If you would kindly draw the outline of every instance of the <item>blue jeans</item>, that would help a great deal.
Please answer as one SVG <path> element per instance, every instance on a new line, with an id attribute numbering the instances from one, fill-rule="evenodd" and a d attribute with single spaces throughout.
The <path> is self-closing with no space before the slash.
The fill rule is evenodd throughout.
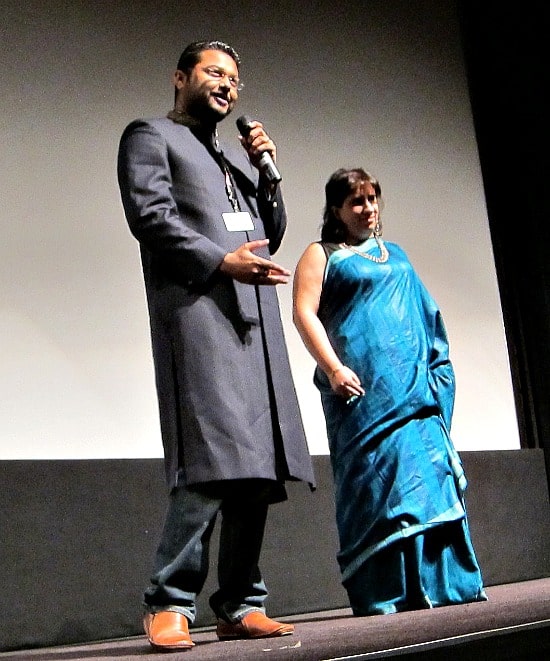
<path id="1" fill-rule="evenodd" d="M 209 550 L 210 540 L 218 512 L 222 515 L 218 561 L 218 580 L 219 588 L 210 598 L 209 603 L 217 617 L 228 622 L 236 622 L 249 612 L 256 611 L 265 612 L 264 603 L 267 596 L 267 590 L 258 566 L 269 503 L 263 491 L 249 493 L 238 488 L 235 494 L 221 497 L 212 497 L 203 493 L 188 490 L 184 485 L 172 489 L 165 523 L 156 555 L 151 585 L 145 592 L 144 603 L 147 611 L 152 613 L 167 610 L 180 612 L 193 624 L 196 614 L 196 597 L 203 588 L 209 568 Z"/>

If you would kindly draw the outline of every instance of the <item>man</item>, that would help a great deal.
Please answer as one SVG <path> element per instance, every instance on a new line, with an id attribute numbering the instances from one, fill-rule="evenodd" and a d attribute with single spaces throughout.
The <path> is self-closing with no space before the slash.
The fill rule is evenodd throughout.
<path id="1" fill-rule="evenodd" d="M 221 639 L 291 635 L 293 627 L 265 616 L 266 589 L 258 565 L 268 505 L 286 499 L 284 480 L 301 480 L 313 485 L 313 474 L 286 352 L 275 287 L 288 282 L 290 272 L 269 258 L 279 247 L 287 222 L 280 189 L 257 170 L 266 152 L 275 160 L 276 148 L 259 121 L 250 122 L 250 134 L 239 138 L 244 149 L 221 148 L 215 126 L 234 109 L 240 87 L 238 54 L 225 43 L 213 41 L 191 43 L 182 53 L 173 79 L 176 90 L 175 107 L 166 118 L 133 121 L 126 129 L 120 142 L 118 172 L 122 199 L 130 230 L 139 241 L 148 303 L 167 481 L 170 488 L 169 506 L 149 588 L 145 591 L 145 630 L 151 644 L 157 649 L 186 649 L 193 646 L 187 626 L 195 620 L 195 599 L 206 581 L 210 538 L 218 511 L 222 515 L 218 569 L 219 588 L 209 601 L 217 619 L 217 635 Z"/>

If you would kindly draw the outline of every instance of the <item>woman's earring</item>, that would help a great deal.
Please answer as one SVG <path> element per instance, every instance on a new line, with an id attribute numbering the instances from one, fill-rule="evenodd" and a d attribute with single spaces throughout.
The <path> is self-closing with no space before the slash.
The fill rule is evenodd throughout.
<path id="1" fill-rule="evenodd" d="M 375 237 L 379 237 L 381 233 L 381 229 L 380 222 L 377 220 L 376 224 L 374 228 L 374 235 Z"/>

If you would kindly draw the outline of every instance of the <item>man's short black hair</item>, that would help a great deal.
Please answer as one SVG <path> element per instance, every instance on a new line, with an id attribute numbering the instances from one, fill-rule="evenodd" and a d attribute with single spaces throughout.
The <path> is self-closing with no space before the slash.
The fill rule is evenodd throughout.
<path id="1" fill-rule="evenodd" d="M 234 48 L 223 42 L 218 40 L 212 40 L 208 41 L 199 41 L 190 43 L 182 53 L 178 61 L 177 69 L 187 73 L 191 71 L 199 61 L 201 52 L 207 50 L 218 50 L 226 53 L 234 60 L 238 69 L 240 65 L 240 57 Z"/>

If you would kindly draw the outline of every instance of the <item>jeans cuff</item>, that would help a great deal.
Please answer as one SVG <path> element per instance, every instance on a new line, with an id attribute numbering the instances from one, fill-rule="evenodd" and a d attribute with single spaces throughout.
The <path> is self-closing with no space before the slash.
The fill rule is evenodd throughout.
<path id="1" fill-rule="evenodd" d="M 195 613 L 191 609 L 184 607 L 175 605 L 163 606 L 153 606 L 145 605 L 145 612 L 151 614 L 156 614 L 162 612 L 177 612 L 185 616 L 189 623 L 193 625 L 195 618 Z"/>
<path id="2" fill-rule="evenodd" d="M 266 608 L 246 605 L 241 605 L 235 609 L 224 608 L 223 605 L 218 613 L 216 613 L 217 617 L 231 624 L 236 624 L 245 616 L 252 612 L 260 612 L 265 614 L 265 609 Z"/>

